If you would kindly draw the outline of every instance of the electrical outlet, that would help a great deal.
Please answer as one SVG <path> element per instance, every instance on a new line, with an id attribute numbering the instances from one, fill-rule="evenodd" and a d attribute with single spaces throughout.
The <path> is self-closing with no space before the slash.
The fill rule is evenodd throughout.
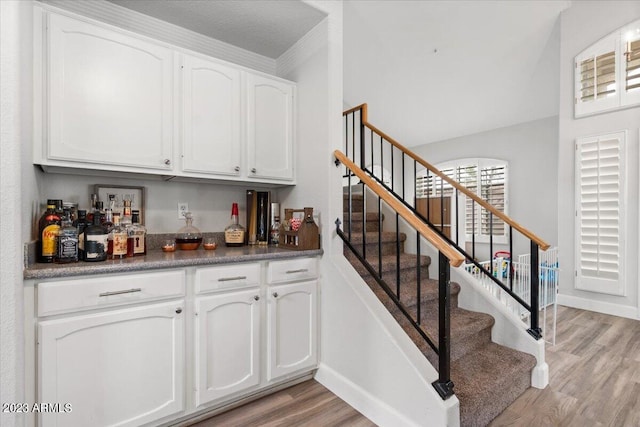
<path id="1" fill-rule="evenodd" d="M 188 203 L 182 202 L 178 202 L 177 206 L 178 218 L 178 219 L 182 219 L 184 218 L 184 214 L 189 211 Z"/>

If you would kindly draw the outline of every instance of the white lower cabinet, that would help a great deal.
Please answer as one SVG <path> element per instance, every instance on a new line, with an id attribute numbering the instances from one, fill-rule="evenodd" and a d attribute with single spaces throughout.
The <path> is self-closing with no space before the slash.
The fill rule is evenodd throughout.
<path id="1" fill-rule="evenodd" d="M 25 328 L 26 341 L 33 343 L 26 350 L 26 365 L 35 372 L 36 388 L 25 392 L 36 402 L 46 404 L 49 411 L 29 414 L 26 426 L 125 426 L 158 425 L 179 421 L 210 409 L 218 409 L 249 396 L 310 373 L 317 366 L 317 260 L 313 258 L 296 258 L 289 260 L 254 262 L 123 274 L 99 275 L 29 283 L 25 288 L 25 299 L 35 303 L 27 317 L 32 319 L 37 328 Z"/>
<path id="2" fill-rule="evenodd" d="M 256 386 L 260 383 L 260 304 L 259 287 L 239 292 L 209 296 L 197 297 L 195 304 L 195 372 L 196 406 L 198 407 L 226 396 Z"/>
<path id="3" fill-rule="evenodd" d="M 269 380 L 315 366 L 317 362 L 317 283 L 316 280 L 270 287 L 267 300 L 267 345 L 268 349 L 267 378 Z"/>
<path id="4" fill-rule="evenodd" d="M 63 405 L 69 404 L 69 413 L 63 410 L 39 414 L 40 426 L 138 426 L 179 412 L 184 409 L 184 327 L 183 300 L 179 300 L 93 314 L 78 315 L 61 319 L 40 321 L 38 327 L 38 360 L 39 364 L 38 401 Z"/>

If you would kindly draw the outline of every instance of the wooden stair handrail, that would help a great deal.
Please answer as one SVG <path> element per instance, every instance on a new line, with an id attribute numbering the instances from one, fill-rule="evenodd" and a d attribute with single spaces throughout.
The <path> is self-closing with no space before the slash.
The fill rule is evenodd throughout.
<path id="1" fill-rule="evenodd" d="M 367 120 L 367 104 L 365 103 L 344 112 L 343 116 L 356 111 L 361 110 L 361 118 L 362 124 L 386 140 L 394 146 L 402 151 L 408 156 L 416 161 L 447 183 L 470 198 L 497 217 L 518 231 L 526 237 L 538 245 L 541 250 L 545 251 L 551 246 L 525 227 L 521 225 L 505 214 L 494 207 L 474 193 L 469 191 L 468 189 L 446 175 L 416 154 L 371 124 Z"/>
<path id="2" fill-rule="evenodd" d="M 400 202 L 354 163 L 349 159 L 339 150 L 334 150 L 335 157 L 352 172 L 377 195 L 382 199 L 395 211 L 439 251 L 447 257 L 452 266 L 457 267 L 463 263 L 465 259 L 459 252 L 452 247 L 441 237 L 419 218 L 408 208 Z"/>

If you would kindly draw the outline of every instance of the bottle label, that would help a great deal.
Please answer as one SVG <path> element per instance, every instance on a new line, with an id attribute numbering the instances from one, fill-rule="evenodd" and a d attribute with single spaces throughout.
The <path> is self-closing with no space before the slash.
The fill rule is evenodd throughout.
<path id="1" fill-rule="evenodd" d="M 145 252 L 145 233 L 137 232 L 133 235 L 134 245 L 134 254 L 144 254 Z"/>
<path id="2" fill-rule="evenodd" d="M 42 256 L 55 256 L 57 252 L 57 242 L 60 226 L 56 224 L 52 224 L 47 226 L 43 229 L 41 238 L 42 242 Z"/>
<path id="3" fill-rule="evenodd" d="M 86 235 L 85 250 L 85 259 L 96 259 L 104 257 L 107 250 L 107 246 L 108 234 L 97 234 L 95 235 Z"/>
<path id="4" fill-rule="evenodd" d="M 113 256 L 119 256 L 126 255 L 127 251 L 127 233 L 119 233 L 113 235 Z"/>
<path id="5" fill-rule="evenodd" d="M 243 244 L 244 242 L 245 231 L 243 230 L 229 230 L 225 231 L 225 241 L 226 243 Z"/>
<path id="6" fill-rule="evenodd" d="M 78 254 L 78 237 L 70 235 L 64 236 L 64 235 L 59 237 L 58 252 L 58 258 L 62 260 L 67 260 L 71 259 L 73 260 L 77 260 Z"/>

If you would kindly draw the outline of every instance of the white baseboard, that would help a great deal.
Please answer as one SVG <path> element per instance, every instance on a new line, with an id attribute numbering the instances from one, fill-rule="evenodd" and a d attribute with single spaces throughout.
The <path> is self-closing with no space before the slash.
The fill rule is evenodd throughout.
<path id="1" fill-rule="evenodd" d="M 380 426 L 419 426 L 394 409 L 342 375 L 331 368 L 321 363 L 316 374 L 315 379 L 321 384 L 369 419 L 376 424 Z"/>
<path id="2" fill-rule="evenodd" d="M 559 294 L 557 300 L 559 305 L 591 311 L 600 313 L 637 320 L 640 318 L 640 313 L 637 307 L 631 306 L 627 306 L 608 302 L 596 301 L 589 299 L 567 295 Z"/>

